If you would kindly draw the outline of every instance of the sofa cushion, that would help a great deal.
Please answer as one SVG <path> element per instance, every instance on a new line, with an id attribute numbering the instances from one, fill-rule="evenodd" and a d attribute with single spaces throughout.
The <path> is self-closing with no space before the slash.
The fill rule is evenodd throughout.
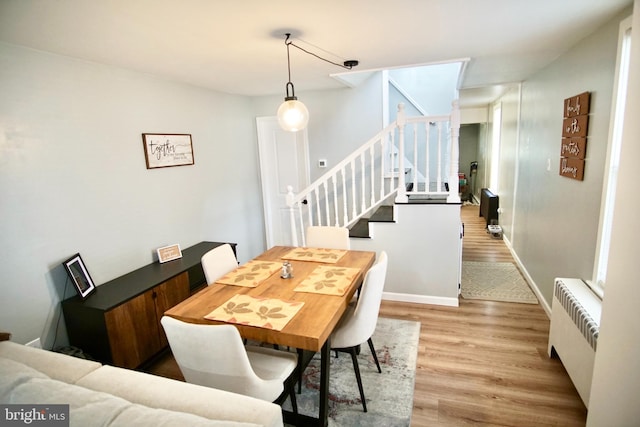
<path id="1" fill-rule="evenodd" d="M 98 427 L 181 427 L 185 426 L 204 427 L 257 427 L 253 424 L 239 423 L 207 419 L 193 414 L 151 408 L 129 402 L 124 399 L 109 394 L 91 390 L 78 386 L 47 378 L 36 376 L 25 380 L 25 371 L 15 376 L 21 376 L 23 380 L 4 392 L 0 402 L 12 404 L 70 404 L 69 422 L 71 427 L 83 427 L 87 426 Z M 4 364 L 8 367 L 13 364 L 0 362 L 0 366 Z M 1 379 L 0 384 L 5 382 Z"/>
<path id="2" fill-rule="evenodd" d="M 7 358 L 0 357 L 0 402 L 7 402 L 12 390 L 34 378 L 38 378 L 45 379 L 49 377 L 23 364 Z"/>
<path id="3" fill-rule="evenodd" d="M 77 384 L 87 388 L 112 394 L 123 398 L 132 402 L 155 408 L 163 408 L 175 411 L 182 411 L 187 412 L 211 419 L 253 423 L 270 427 L 279 427 L 283 425 L 281 408 L 275 404 L 245 396 L 216 389 L 192 384 L 121 368 L 105 365 L 82 378 Z"/>
<path id="4" fill-rule="evenodd" d="M 131 404 L 123 411 L 111 422 L 110 427 L 186 427 L 184 426 L 195 427 L 260 427 L 260 425 L 255 424 L 235 422 L 226 420 L 213 420 L 186 413 L 177 412 L 161 409 L 154 409 L 141 405 Z"/>
<path id="5" fill-rule="evenodd" d="M 34 348 L 8 341 L 2 341 L 0 344 L 0 357 L 11 359 L 31 367 L 53 379 L 69 383 L 74 383 L 88 373 L 97 369 L 102 365 L 97 362 L 76 358 L 46 350 Z"/>

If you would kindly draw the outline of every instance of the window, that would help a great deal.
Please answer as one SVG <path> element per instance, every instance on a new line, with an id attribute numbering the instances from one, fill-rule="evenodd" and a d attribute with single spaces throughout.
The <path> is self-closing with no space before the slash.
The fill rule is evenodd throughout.
<path id="1" fill-rule="evenodd" d="M 600 225 L 594 273 L 594 282 L 589 283 L 592 288 L 599 296 L 603 297 L 606 280 L 611 234 L 614 212 L 613 212 L 622 139 L 622 134 L 628 82 L 631 38 L 631 16 L 621 22 L 618 49 L 618 55 L 616 69 L 616 78 L 614 89 L 611 116 L 611 125 L 605 177 L 601 204 Z"/>

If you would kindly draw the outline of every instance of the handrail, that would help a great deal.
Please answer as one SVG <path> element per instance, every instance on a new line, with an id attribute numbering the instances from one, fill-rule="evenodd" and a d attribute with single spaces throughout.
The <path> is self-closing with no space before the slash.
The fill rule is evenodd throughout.
<path id="1" fill-rule="evenodd" d="M 410 197 L 420 197 L 446 199 L 446 203 L 461 203 L 458 191 L 458 158 L 459 118 L 458 103 L 456 99 L 450 115 L 424 116 L 405 118 L 404 113 L 404 104 L 399 104 L 397 119 L 311 184 L 295 195 L 289 185 L 286 201 L 290 213 L 291 239 L 293 246 L 305 246 L 305 229 L 310 225 L 350 226 L 395 195 L 395 203 L 407 203 Z M 407 184 L 406 173 L 411 173 L 411 179 Z"/>

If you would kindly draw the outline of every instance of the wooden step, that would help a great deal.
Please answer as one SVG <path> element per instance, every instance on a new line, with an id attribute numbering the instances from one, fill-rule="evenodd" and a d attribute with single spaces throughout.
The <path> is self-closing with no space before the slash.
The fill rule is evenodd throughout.
<path id="1" fill-rule="evenodd" d="M 369 227 L 369 222 L 394 222 L 393 213 L 393 206 L 382 205 L 371 216 L 370 218 L 362 218 L 351 227 L 349 232 L 349 236 L 355 238 L 370 238 Z"/>
<path id="2" fill-rule="evenodd" d="M 394 222 L 393 211 L 393 206 L 384 205 L 379 207 L 369 219 L 370 222 Z"/>

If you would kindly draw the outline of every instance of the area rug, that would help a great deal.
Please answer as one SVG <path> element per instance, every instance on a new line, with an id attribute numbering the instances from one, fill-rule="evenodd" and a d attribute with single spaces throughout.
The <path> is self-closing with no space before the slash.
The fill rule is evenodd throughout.
<path id="1" fill-rule="evenodd" d="M 464 261 L 462 264 L 462 273 L 461 294 L 464 299 L 475 299 L 532 304 L 537 304 L 538 300 L 514 264 L 502 262 L 480 262 Z"/>
<path id="2" fill-rule="evenodd" d="M 338 357 L 332 352 L 330 373 L 329 398 L 329 426 L 406 427 L 410 425 L 413 402 L 413 397 L 420 326 L 419 322 L 379 318 L 375 332 L 372 338 L 383 373 L 378 373 L 374 360 L 366 343 L 362 347 L 358 358 L 368 413 L 363 411 L 352 362 L 349 353 L 339 353 Z M 320 367 L 320 356 L 318 352 L 303 373 L 302 393 L 297 395 L 298 410 L 301 414 L 318 417 Z M 282 408 L 291 410 L 288 398 Z"/>

